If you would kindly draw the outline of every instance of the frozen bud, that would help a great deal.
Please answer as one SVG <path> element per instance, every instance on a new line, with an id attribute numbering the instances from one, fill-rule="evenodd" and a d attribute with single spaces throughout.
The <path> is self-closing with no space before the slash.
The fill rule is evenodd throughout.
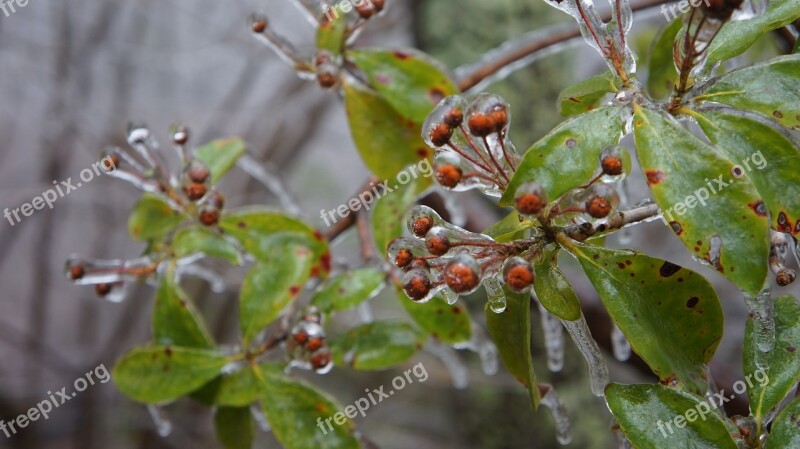
<path id="1" fill-rule="evenodd" d="M 332 366 L 332 358 L 331 351 L 326 348 L 321 350 L 314 353 L 309 360 L 312 368 L 315 371 L 319 374 L 324 374 L 328 372 Z"/>
<path id="2" fill-rule="evenodd" d="M 406 248 L 401 248 L 397 253 L 394 259 L 395 265 L 399 268 L 403 268 L 407 266 L 411 263 L 413 259 L 413 255 L 411 251 Z"/>
<path id="3" fill-rule="evenodd" d="M 543 188 L 537 183 L 525 183 L 518 188 L 515 197 L 515 205 L 518 212 L 524 215 L 535 215 L 541 212 L 547 205 L 547 196 Z"/>
<path id="4" fill-rule="evenodd" d="M 86 274 L 86 270 L 82 261 L 78 260 L 71 260 L 67 262 L 66 273 L 68 280 L 78 280 L 82 278 Z"/>
<path id="5" fill-rule="evenodd" d="M 95 284 L 95 291 L 98 296 L 103 297 L 107 296 L 112 290 L 113 288 L 112 284 L 108 283 L 97 283 L 99 284 Z"/>
<path id="6" fill-rule="evenodd" d="M 385 0 L 370 0 L 376 11 L 381 12 L 385 7 Z"/>
<path id="7" fill-rule="evenodd" d="M 412 300 L 422 302 L 428 299 L 430 293 L 433 285 L 431 278 L 430 273 L 424 270 L 418 269 L 414 269 L 408 271 L 403 277 L 402 281 L 404 290 L 407 296 Z"/>
<path id="8" fill-rule="evenodd" d="M 493 107 L 491 112 L 491 116 L 495 124 L 496 128 L 495 130 L 499 132 L 506 128 L 509 122 L 509 118 L 508 109 L 503 105 L 497 105 Z"/>
<path id="9" fill-rule="evenodd" d="M 460 182 L 463 176 L 462 169 L 455 165 L 451 164 L 445 164 L 436 168 L 436 178 L 438 183 L 443 187 L 451 189 L 456 187 Z"/>
<path id="10" fill-rule="evenodd" d="M 444 123 L 451 128 L 457 128 L 462 124 L 463 120 L 463 111 L 457 107 L 453 107 L 444 114 L 443 121 Z"/>
<path id="11" fill-rule="evenodd" d="M 387 255 L 389 260 L 397 267 L 402 269 L 408 267 L 415 258 L 426 255 L 426 250 L 423 243 L 414 239 L 398 238 L 389 243 L 387 250 Z"/>
<path id="12" fill-rule="evenodd" d="M 204 204 L 221 210 L 224 208 L 225 200 L 223 195 L 215 190 L 211 190 L 207 195 L 204 200 Z"/>
<path id="13" fill-rule="evenodd" d="M 406 221 L 408 230 L 415 236 L 419 238 L 424 238 L 430 229 L 439 224 L 443 224 L 443 221 L 439 215 L 432 209 L 426 206 L 416 206 L 408 213 L 408 217 Z"/>
<path id="14" fill-rule="evenodd" d="M 202 198 L 206 194 L 207 190 L 205 185 L 201 183 L 191 182 L 183 188 L 185 194 L 188 199 L 192 201 L 196 201 Z"/>
<path id="15" fill-rule="evenodd" d="M 329 89 L 334 87 L 338 84 L 339 76 L 339 67 L 334 59 L 333 55 L 328 50 L 319 50 L 316 54 L 314 60 L 318 84 L 324 88 Z"/>
<path id="16" fill-rule="evenodd" d="M 251 31 L 255 33 L 263 33 L 266 29 L 268 24 L 266 16 L 259 14 L 252 14 L 249 19 Z"/>
<path id="17" fill-rule="evenodd" d="M 451 244 L 445 228 L 439 227 L 433 227 L 427 234 L 425 238 L 425 246 L 429 253 L 435 256 L 443 256 L 450 250 Z"/>
<path id="18" fill-rule="evenodd" d="M 359 2 L 354 2 L 356 10 L 360 17 L 364 19 L 369 19 L 378 12 L 374 6 L 369 0 Z"/>
<path id="19" fill-rule="evenodd" d="M 496 124 L 491 115 L 485 113 L 477 112 L 469 115 L 468 126 L 471 134 L 480 137 L 485 137 L 491 134 L 495 131 Z"/>
<path id="20" fill-rule="evenodd" d="M 187 127 L 183 125 L 173 125 L 170 130 L 173 143 L 177 145 L 184 145 L 188 142 L 189 138 L 189 131 Z"/>
<path id="21" fill-rule="evenodd" d="M 501 132 L 507 127 L 510 121 L 509 106 L 503 98 L 497 95 L 488 93 L 481 93 L 473 99 L 467 114 L 469 118 L 468 124 L 472 134 L 480 137 L 484 137 L 495 132 Z"/>
<path id="22" fill-rule="evenodd" d="M 304 345 L 308 342 L 309 338 L 309 333 L 304 330 L 298 330 L 292 334 L 292 338 L 294 342 L 295 343 L 299 345 Z"/>
<path id="23" fill-rule="evenodd" d="M 127 131 L 127 142 L 131 145 L 138 145 L 145 144 L 148 140 L 150 136 L 150 132 L 148 128 L 144 125 L 139 123 L 129 123 Z"/>
<path id="24" fill-rule="evenodd" d="M 522 293 L 529 290 L 535 279 L 534 273 L 530 265 L 525 259 L 516 256 L 507 259 L 504 264 L 503 269 L 503 279 L 508 288 L 512 291 L 518 293 Z"/>
<path id="25" fill-rule="evenodd" d="M 316 337 L 310 338 L 306 343 L 305 345 L 306 349 L 313 352 L 321 348 L 324 344 L 324 337 L 318 336 Z"/>
<path id="26" fill-rule="evenodd" d="M 608 216 L 612 210 L 612 206 L 608 199 L 600 196 L 595 196 L 588 200 L 585 206 L 588 214 L 594 218 L 600 219 Z"/>
<path id="27" fill-rule="evenodd" d="M 479 266 L 473 257 L 463 254 L 455 257 L 448 262 L 444 269 L 444 279 L 447 287 L 457 294 L 464 295 L 472 293 L 480 286 L 481 278 L 481 271 Z"/>
<path id="28" fill-rule="evenodd" d="M 453 131 L 447 124 L 443 123 L 439 123 L 433 127 L 430 133 L 430 140 L 435 147 L 441 147 L 447 144 L 450 140 L 452 136 Z"/>
<path id="29" fill-rule="evenodd" d="M 198 219 L 200 223 L 206 226 L 212 226 L 217 224 L 219 220 L 220 216 L 220 211 L 215 207 L 207 205 L 202 207 L 198 215 Z"/>
<path id="30" fill-rule="evenodd" d="M 430 266 L 426 260 L 422 258 L 414 258 L 409 264 L 406 268 L 410 270 L 412 269 L 416 269 L 429 270 Z"/>
<path id="31" fill-rule="evenodd" d="M 619 145 L 613 145 L 603 150 L 600 157 L 600 164 L 602 172 L 606 177 L 605 182 L 616 182 L 622 180 L 630 172 L 632 163 L 630 153 L 626 148 Z"/>
<path id="32" fill-rule="evenodd" d="M 794 270 L 787 268 L 783 268 L 777 273 L 776 277 L 776 281 L 779 286 L 784 287 L 789 285 L 793 283 L 796 278 L 796 274 Z"/>
<path id="33" fill-rule="evenodd" d="M 210 172 L 208 168 L 205 164 L 200 161 L 195 159 L 188 163 L 184 170 L 184 174 L 191 182 L 203 184 L 209 180 L 210 176 Z"/>

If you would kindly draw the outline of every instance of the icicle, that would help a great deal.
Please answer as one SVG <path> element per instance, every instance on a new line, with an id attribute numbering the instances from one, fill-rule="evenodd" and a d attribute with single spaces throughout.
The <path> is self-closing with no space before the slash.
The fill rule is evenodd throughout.
<path id="1" fill-rule="evenodd" d="M 426 351 L 435 356 L 440 360 L 450 373 L 452 379 L 453 387 L 457 389 L 464 389 L 468 386 L 469 380 L 467 368 L 463 363 L 454 349 L 435 340 L 430 340 L 425 347 Z"/>
<path id="2" fill-rule="evenodd" d="M 497 277 L 493 276 L 486 279 L 483 284 L 486 290 L 490 310 L 495 313 L 502 313 L 506 310 L 507 304 L 506 297 L 501 284 Z"/>
<path id="3" fill-rule="evenodd" d="M 453 305 L 458 301 L 459 295 L 448 288 L 445 288 L 441 290 L 441 294 L 443 298 L 447 303 L 449 305 Z"/>
<path id="4" fill-rule="evenodd" d="M 616 323 L 613 323 L 611 338 L 612 346 L 615 359 L 622 362 L 626 361 L 630 358 L 632 350 L 631 345 Z"/>
<path id="5" fill-rule="evenodd" d="M 365 301 L 360 304 L 357 309 L 357 312 L 363 324 L 364 323 L 369 323 L 374 321 L 374 315 L 371 307 L 369 303 Z"/>
<path id="6" fill-rule="evenodd" d="M 561 320 L 564 326 L 588 364 L 591 383 L 592 393 L 599 397 L 603 397 L 605 387 L 609 382 L 609 376 L 608 369 L 602 354 L 596 342 L 592 337 L 584 317 L 582 315 L 579 320 L 573 321 Z"/>
<path id="7" fill-rule="evenodd" d="M 766 355 L 772 350 L 775 344 L 775 328 L 773 300 L 771 296 L 771 284 L 767 283 L 764 289 L 755 296 L 755 297 L 743 292 L 745 302 L 752 316 L 754 327 L 756 346 L 757 351 L 755 356 L 756 360 L 756 364 L 758 368 L 766 368 L 768 364 Z"/>
<path id="8" fill-rule="evenodd" d="M 543 392 L 541 404 L 550 410 L 554 420 L 557 440 L 561 445 L 567 445 L 571 443 L 572 439 L 572 428 L 566 407 L 560 399 L 552 386 L 543 384 L 538 387 Z"/>
<path id="9" fill-rule="evenodd" d="M 147 408 L 148 412 L 156 427 L 157 434 L 161 437 L 165 437 L 169 436 L 172 431 L 172 424 L 168 416 L 165 411 L 161 407 L 153 405 L 148 405 Z"/>
<path id="10" fill-rule="evenodd" d="M 250 404 L 250 409 L 251 415 L 256 423 L 260 430 L 266 433 L 271 432 L 271 427 L 266 417 L 260 407 L 257 403 Z"/>
<path id="11" fill-rule="evenodd" d="M 187 275 L 201 278 L 209 283 L 211 290 L 215 293 L 223 293 L 226 289 L 226 285 L 224 279 L 216 273 L 199 265 L 181 265 L 176 267 L 175 273 L 177 282 L 180 282 L 183 276 Z"/>
<path id="12" fill-rule="evenodd" d="M 494 375 L 498 372 L 499 366 L 499 354 L 497 348 L 483 329 L 483 328 L 473 323 L 472 328 L 472 336 L 470 340 L 463 344 L 457 344 L 453 346 L 457 349 L 466 349 L 475 352 L 479 355 L 481 361 L 481 365 L 484 373 L 489 376 Z"/>
<path id="13" fill-rule="evenodd" d="M 312 26 L 317 27 L 319 24 L 319 15 L 318 8 L 313 7 L 312 3 L 307 0 L 291 0 L 290 2 L 296 6 L 303 14 L 306 19 Z M 316 1 L 317 5 L 320 3 Z"/>
<path id="14" fill-rule="evenodd" d="M 541 323 L 545 340 L 545 345 L 547 353 L 547 363 L 548 369 L 552 372 L 559 372 L 563 369 L 564 363 L 564 344 L 563 327 L 560 319 L 559 319 L 544 308 L 533 293 L 532 296 L 537 299 L 537 304 L 539 308 L 541 319 Z"/>
<path id="15" fill-rule="evenodd" d="M 276 173 L 270 168 L 265 166 L 248 154 L 244 154 L 237 162 L 237 166 L 256 180 L 263 184 L 267 190 L 271 192 L 280 202 L 283 208 L 292 215 L 301 215 L 302 212 L 297 203 L 285 187 L 284 183 Z"/>

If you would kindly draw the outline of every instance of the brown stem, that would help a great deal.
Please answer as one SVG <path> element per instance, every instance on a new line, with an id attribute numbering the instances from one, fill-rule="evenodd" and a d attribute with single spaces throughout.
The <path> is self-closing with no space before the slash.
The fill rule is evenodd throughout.
<path id="1" fill-rule="evenodd" d="M 511 50 L 498 55 L 459 81 L 459 88 L 463 91 L 470 89 L 486 78 L 492 76 L 510 65 L 538 52 L 558 44 L 582 36 L 578 27 L 566 30 L 557 27 L 547 38 L 528 43 L 523 46 L 516 46 L 510 45 Z M 669 2 L 665 0 L 644 0 L 630 6 L 633 12 L 640 11 Z M 610 14 L 606 14 L 602 18 L 605 22 L 611 18 Z"/>
<path id="2" fill-rule="evenodd" d="M 660 208 L 656 203 L 648 203 L 648 204 L 630 209 L 619 211 L 610 217 L 606 223 L 595 227 L 588 223 L 570 227 L 565 230 L 565 234 L 573 240 L 580 241 L 584 241 L 597 234 L 619 229 L 629 224 L 640 222 L 659 215 Z"/>
<path id="3" fill-rule="evenodd" d="M 491 149 L 490 145 L 489 145 L 487 137 L 483 137 L 482 140 L 488 155 L 494 165 L 497 169 L 500 176 L 505 179 L 506 185 L 501 187 L 507 186 L 510 181 L 504 170 L 494 156 Z"/>
<path id="4" fill-rule="evenodd" d="M 356 215 L 356 223 L 360 250 L 362 259 L 365 261 L 369 261 L 373 259 L 375 255 L 375 249 L 369 227 L 368 217 L 366 211 L 362 209 Z"/>

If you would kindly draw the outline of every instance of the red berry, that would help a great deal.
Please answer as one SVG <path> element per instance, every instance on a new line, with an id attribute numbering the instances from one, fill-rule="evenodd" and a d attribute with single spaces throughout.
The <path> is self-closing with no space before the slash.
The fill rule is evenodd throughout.
<path id="1" fill-rule="evenodd" d="M 453 108 L 448 111 L 444 116 L 443 120 L 446 125 L 451 128 L 457 128 L 462 124 L 463 120 L 463 112 L 458 108 Z"/>
<path id="2" fill-rule="evenodd" d="M 436 178 L 439 184 L 447 188 L 453 188 L 457 186 L 462 179 L 463 173 L 460 168 L 452 164 L 446 164 L 437 168 L 436 173 Z"/>
<path id="3" fill-rule="evenodd" d="M 413 255 L 411 251 L 407 248 L 403 248 L 398 251 L 394 262 L 397 267 L 402 268 L 406 267 L 411 263 L 413 259 Z"/>
<path id="4" fill-rule="evenodd" d="M 776 281 L 779 286 L 784 287 L 789 285 L 793 283 L 796 278 L 796 274 L 794 270 L 786 268 L 782 268 L 777 274 L 776 277 Z"/>
<path id="5" fill-rule="evenodd" d="M 100 283 L 95 285 L 95 290 L 98 295 L 102 297 L 103 297 L 110 293 L 112 289 L 112 285 L 110 284 L 104 283 Z"/>
<path id="6" fill-rule="evenodd" d="M 197 182 L 193 182 L 188 185 L 184 187 L 184 192 L 189 200 L 196 201 L 200 199 L 205 195 L 207 191 L 205 185 Z"/>
<path id="7" fill-rule="evenodd" d="M 508 116 L 508 112 L 505 107 L 501 105 L 497 105 L 492 109 L 491 113 L 491 117 L 495 124 L 495 130 L 499 132 L 507 126 L 509 121 Z"/>
<path id="8" fill-rule="evenodd" d="M 504 272 L 504 281 L 512 291 L 520 292 L 525 290 L 534 282 L 535 278 L 533 271 L 528 263 L 519 263 L 511 266 Z"/>
<path id="9" fill-rule="evenodd" d="M 424 272 L 421 271 L 417 272 L 411 272 L 409 277 L 405 279 L 403 287 L 405 292 L 409 298 L 416 301 L 420 301 L 427 296 L 431 289 L 431 282 L 429 277 Z"/>
<path id="10" fill-rule="evenodd" d="M 368 19 L 377 13 L 377 12 L 373 5 L 368 1 L 364 1 L 356 6 L 356 10 L 360 17 L 364 19 Z"/>
<path id="11" fill-rule="evenodd" d="M 372 5 L 373 5 L 376 10 L 376 11 L 380 12 L 384 9 L 385 5 L 385 0 L 371 0 Z"/>
<path id="12" fill-rule="evenodd" d="M 102 159 L 102 163 L 103 169 L 107 171 L 114 170 L 119 166 L 120 162 L 120 157 L 115 154 L 111 154 Z"/>
<path id="13" fill-rule="evenodd" d="M 187 173 L 188 178 L 195 183 L 205 183 L 209 177 L 210 173 L 206 167 L 201 164 L 192 164 Z"/>
<path id="14" fill-rule="evenodd" d="M 320 86 L 326 89 L 332 88 L 337 85 L 338 79 L 336 74 L 330 71 L 325 70 L 317 71 L 317 79 Z"/>
<path id="15" fill-rule="evenodd" d="M 415 269 L 429 270 L 430 266 L 426 260 L 422 258 L 415 258 L 408 264 L 407 268 L 408 270 Z"/>
<path id="16" fill-rule="evenodd" d="M 474 269 L 465 263 L 457 262 L 447 264 L 444 273 L 445 284 L 455 293 L 461 293 L 468 292 L 475 289 L 480 282 L 479 274 L 474 271 Z"/>
<path id="17" fill-rule="evenodd" d="M 610 202 L 605 198 L 599 196 L 595 196 L 589 200 L 586 204 L 586 209 L 590 216 L 598 219 L 607 217 L 611 211 L 612 207 Z"/>
<path id="18" fill-rule="evenodd" d="M 207 196 L 205 202 L 208 205 L 218 209 L 223 209 L 225 201 L 224 196 L 220 193 L 216 191 L 212 190 Z"/>
<path id="19" fill-rule="evenodd" d="M 425 216 L 416 219 L 412 224 L 412 231 L 415 236 L 422 238 L 426 235 L 433 226 L 434 222 L 432 218 Z"/>
<path id="20" fill-rule="evenodd" d="M 267 23 L 266 19 L 262 18 L 260 18 L 253 21 L 251 25 L 251 30 L 255 33 L 263 33 L 267 27 Z"/>
<path id="21" fill-rule="evenodd" d="M 324 342 L 323 338 L 321 337 L 314 337 L 307 341 L 306 348 L 310 351 L 315 351 L 323 346 Z"/>
<path id="22" fill-rule="evenodd" d="M 601 162 L 601 166 L 604 174 L 611 176 L 617 176 L 623 173 L 623 165 L 622 161 L 619 157 L 615 156 L 606 156 Z"/>
<path id="23" fill-rule="evenodd" d="M 70 269 L 70 276 L 72 280 L 78 280 L 82 278 L 85 274 L 85 270 L 83 266 L 84 265 L 73 265 Z"/>
<path id="24" fill-rule="evenodd" d="M 212 226 L 218 223 L 220 216 L 219 210 L 215 208 L 205 208 L 200 211 L 198 218 L 201 223 L 206 226 Z"/>
<path id="25" fill-rule="evenodd" d="M 332 360 L 331 353 L 328 351 L 319 351 L 313 355 L 310 359 L 311 366 L 315 370 L 320 370 L 326 367 L 330 364 Z"/>
<path id="26" fill-rule="evenodd" d="M 527 215 L 535 215 L 542 211 L 546 205 L 541 196 L 535 193 L 526 193 L 516 198 L 516 209 L 521 213 Z"/>
<path id="27" fill-rule="evenodd" d="M 302 345 L 306 343 L 308 341 L 309 337 L 308 333 L 304 331 L 299 331 L 293 335 L 293 338 L 296 343 Z"/>
<path id="28" fill-rule="evenodd" d="M 428 235 L 425 242 L 426 247 L 431 254 L 435 256 L 441 256 L 447 253 L 451 247 L 449 240 L 446 236 L 440 235 Z"/>
<path id="29" fill-rule="evenodd" d="M 440 147 L 447 144 L 450 140 L 452 136 L 453 130 L 447 124 L 443 123 L 438 123 L 433 129 L 430 134 L 431 141 L 436 147 Z"/>
<path id="30" fill-rule="evenodd" d="M 468 125 L 471 133 L 479 137 L 485 137 L 493 133 L 496 128 L 496 123 L 490 115 L 482 113 L 474 113 L 469 117 Z"/>

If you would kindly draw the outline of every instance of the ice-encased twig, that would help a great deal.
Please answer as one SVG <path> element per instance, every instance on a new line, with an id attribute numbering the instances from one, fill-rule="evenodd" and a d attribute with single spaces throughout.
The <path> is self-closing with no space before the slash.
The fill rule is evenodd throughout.
<path id="1" fill-rule="evenodd" d="M 301 215 L 301 210 L 297 203 L 290 193 L 281 179 L 274 170 L 258 161 L 249 154 L 244 154 L 237 162 L 237 166 L 263 185 L 270 192 L 278 199 L 284 209 L 290 214 L 297 215 Z"/>
<path id="2" fill-rule="evenodd" d="M 539 387 L 542 394 L 541 404 L 550 411 L 555 423 L 556 437 L 559 444 L 564 445 L 570 444 L 572 440 L 572 428 L 567 409 L 563 402 L 560 399 L 554 389 L 551 385 L 541 384 Z"/>
<path id="3" fill-rule="evenodd" d="M 622 362 L 626 361 L 630 358 L 632 350 L 631 346 L 627 339 L 615 322 L 613 325 L 611 336 L 612 347 L 615 359 Z"/>
<path id="4" fill-rule="evenodd" d="M 563 332 L 563 326 L 560 319 L 549 312 L 537 301 L 540 312 L 541 320 L 545 342 L 545 346 L 547 354 L 547 363 L 548 369 L 552 372 L 558 372 L 562 370 L 564 365 L 564 348 L 565 346 Z"/>
<path id="5" fill-rule="evenodd" d="M 463 389 L 467 387 L 469 382 L 468 370 L 457 354 L 456 350 L 435 340 L 430 340 L 425 347 L 425 350 L 439 359 L 447 369 L 451 376 L 453 387 L 457 389 Z"/>

